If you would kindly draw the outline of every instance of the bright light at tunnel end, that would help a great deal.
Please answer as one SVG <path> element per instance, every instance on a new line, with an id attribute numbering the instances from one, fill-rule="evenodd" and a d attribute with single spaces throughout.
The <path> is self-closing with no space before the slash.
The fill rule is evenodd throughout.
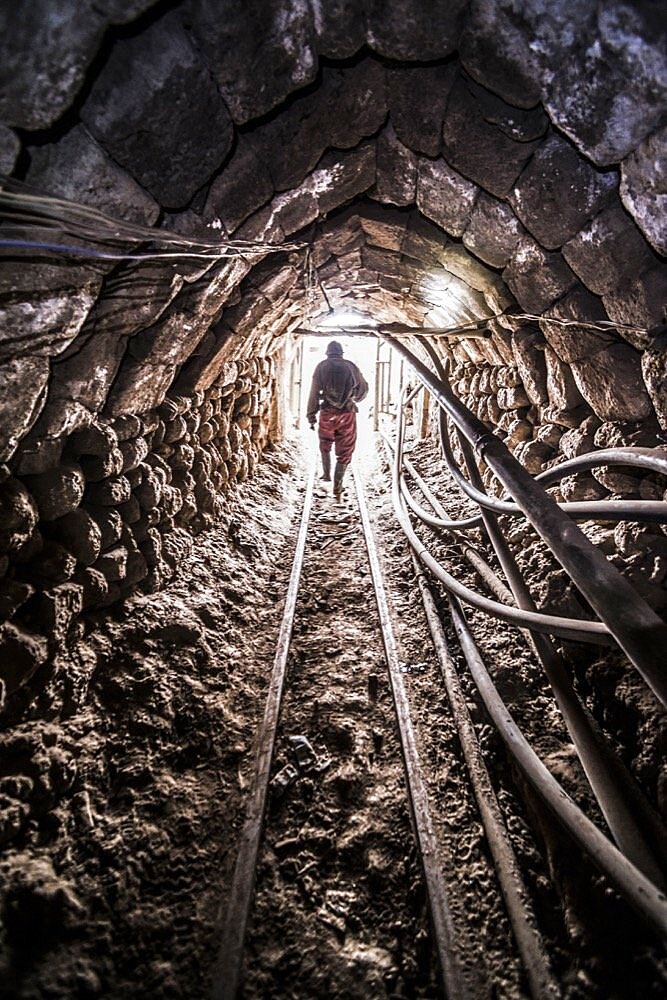
<path id="1" fill-rule="evenodd" d="M 348 310 L 333 310 L 331 313 L 318 320 L 317 325 L 318 329 L 352 329 L 358 327 L 377 327 L 377 321 L 366 315 L 356 312 Z"/>

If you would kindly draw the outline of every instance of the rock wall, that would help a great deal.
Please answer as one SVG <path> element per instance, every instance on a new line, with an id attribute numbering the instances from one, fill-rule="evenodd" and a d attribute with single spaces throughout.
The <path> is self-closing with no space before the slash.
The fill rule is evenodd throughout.
<path id="1" fill-rule="evenodd" d="M 252 475 L 275 426 L 276 364 L 270 356 L 226 362 L 212 386 L 189 396 L 170 395 L 156 408 L 140 414 L 98 420 L 65 438 L 61 461 L 37 475 L 15 475 L 6 465 L 0 467 L 0 630 L 0 674 L 2 701 L 20 688 L 42 666 L 50 662 L 74 620 L 84 611 L 101 609 L 137 591 L 157 591 L 176 573 L 195 536 L 222 515 L 226 491 Z"/>

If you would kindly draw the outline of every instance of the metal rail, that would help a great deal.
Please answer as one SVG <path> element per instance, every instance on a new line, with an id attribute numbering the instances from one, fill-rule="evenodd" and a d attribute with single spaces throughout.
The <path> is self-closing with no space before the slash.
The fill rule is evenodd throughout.
<path id="1" fill-rule="evenodd" d="M 426 788 L 423 779 L 407 693 L 403 679 L 379 557 L 361 481 L 355 466 L 354 477 L 358 504 L 368 556 L 394 704 L 397 716 L 408 792 L 416 837 L 421 855 L 445 996 L 462 1000 L 480 997 L 480 984 L 470 984 L 471 969 L 462 960 L 460 943 L 452 918 L 440 851 L 432 820 Z M 487 983 L 483 987 L 485 996 L 490 992 Z"/>
<path id="2" fill-rule="evenodd" d="M 242 966 L 245 935 L 254 893 L 255 872 L 268 794 L 268 788 L 287 665 L 288 656 L 312 502 L 316 465 L 314 459 L 308 477 L 300 525 L 265 708 L 263 719 L 259 730 L 254 774 L 245 818 L 240 837 L 240 843 L 229 892 L 229 898 L 216 965 L 214 970 L 212 995 L 215 1000 L 234 1000 L 237 994 Z"/>
<path id="3" fill-rule="evenodd" d="M 518 948 L 525 968 L 532 997 L 536 1000 L 559 997 L 561 993 L 552 972 L 519 867 L 486 766 L 456 668 L 452 659 L 435 603 L 424 574 L 416 557 L 412 553 L 412 561 L 421 595 L 425 614 L 440 667 L 487 840 Z"/>

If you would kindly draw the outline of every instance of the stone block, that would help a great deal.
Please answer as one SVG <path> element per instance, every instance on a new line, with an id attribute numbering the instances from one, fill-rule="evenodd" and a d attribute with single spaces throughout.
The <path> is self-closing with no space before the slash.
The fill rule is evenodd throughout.
<path id="1" fill-rule="evenodd" d="M 172 10 L 138 35 L 117 39 L 81 110 L 82 121 L 109 154 L 165 207 L 174 208 L 184 206 L 220 165 L 232 144 L 232 126 L 227 109 L 214 82 L 183 28 L 179 12 Z M 179 151 L 178 157 L 172 154 L 175 143 Z"/>
<path id="2" fill-rule="evenodd" d="M 497 197 L 503 198 L 507 195 L 547 129 L 548 120 L 541 108 L 525 110 L 509 105 L 462 73 L 455 81 L 450 92 L 443 127 L 443 154 L 448 163 L 466 177 Z"/>
<path id="3" fill-rule="evenodd" d="M 628 344 L 618 342 L 598 351 L 592 357 L 572 362 L 571 371 L 582 396 L 601 420 L 618 421 L 638 421 L 653 415 L 653 408 L 642 377 L 641 355 Z"/>
<path id="4" fill-rule="evenodd" d="M 582 422 L 580 426 L 566 431 L 562 436 L 559 443 L 559 451 L 567 458 L 574 458 L 595 450 L 595 433 L 600 425 L 600 419 L 593 415 Z"/>
<path id="5" fill-rule="evenodd" d="M 0 678 L 4 683 L 7 694 L 11 694 L 30 680 L 40 666 L 45 665 L 48 655 L 48 642 L 43 636 L 32 633 L 16 625 L 6 624 L 0 630 Z"/>
<path id="6" fill-rule="evenodd" d="M 54 587 L 42 593 L 39 598 L 36 615 L 41 625 L 55 642 L 61 642 L 65 639 L 68 629 L 77 616 L 81 613 L 83 605 L 83 589 L 81 585 L 73 582 L 67 582 Z"/>
<path id="7" fill-rule="evenodd" d="M 667 267 L 663 264 L 646 271 L 633 282 L 609 291 L 603 298 L 605 309 L 610 319 L 620 324 L 627 324 L 639 329 L 619 329 L 619 334 L 634 346 L 640 349 L 651 345 L 656 328 L 664 324 L 667 318 Z"/>
<path id="8" fill-rule="evenodd" d="M 244 136 L 239 136 L 233 155 L 210 187 L 204 211 L 204 220 L 215 225 L 216 219 L 221 221 L 227 233 L 232 234 L 246 219 L 270 200 L 274 193 L 273 183 L 261 152 L 257 152 Z"/>
<path id="9" fill-rule="evenodd" d="M 667 174 L 667 155 L 665 151 L 666 146 L 667 128 L 662 128 L 653 133 L 622 162 L 621 170 L 620 196 L 626 208 L 630 213 L 650 244 L 661 254 L 667 254 L 667 224 L 665 209 L 667 194 L 665 178 Z"/>
<path id="10" fill-rule="evenodd" d="M 546 346 L 544 353 L 547 372 L 547 389 L 550 406 L 550 412 L 555 414 L 561 411 L 569 411 L 580 405 L 584 401 L 570 369 L 549 346 Z M 554 418 L 552 422 L 561 423 L 561 421 Z"/>
<path id="11" fill-rule="evenodd" d="M 448 98 L 456 73 L 456 64 L 450 63 L 446 65 L 392 68 L 387 70 L 387 101 L 391 123 L 400 142 L 411 150 L 432 157 L 438 157 L 442 147 L 442 127 Z"/>
<path id="12" fill-rule="evenodd" d="M 546 364 L 544 356 L 544 339 L 540 331 L 536 329 L 521 328 L 512 333 L 512 347 L 517 369 L 528 397 L 531 402 L 536 405 L 546 405 L 549 400 L 547 388 L 547 377 Z"/>
<path id="13" fill-rule="evenodd" d="M 442 59 L 455 51 L 467 4 L 464 0 L 435 0 L 427 5 L 419 0 L 365 0 L 363 5 L 367 44 L 375 51 L 390 59 L 410 61 L 426 61 Z"/>
<path id="14" fill-rule="evenodd" d="M 421 212 L 452 236 L 460 237 L 468 226 L 479 189 L 449 165 L 444 159 L 431 160 L 420 157 L 418 167 L 416 202 Z"/>
<path id="15" fill-rule="evenodd" d="M 92 267 L 47 263 L 24 259 L 19 265 L 10 261 L 0 262 L 0 361 L 17 361 L 16 367 L 5 370 L 4 378 L 10 391 L 32 411 L 36 408 L 38 397 L 43 393 L 46 365 L 37 361 L 62 354 L 78 334 L 100 290 L 102 275 Z M 28 391 L 28 379 L 35 378 L 38 388 Z"/>
<path id="16" fill-rule="evenodd" d="M 560 252 L 547 252 L 536 241 L 526 236 L 519 240 L 507 266 L 503 272 L 503 277 L 520 305 L 526 312 L 538 315 L 567 293 L 578 281 Z"/>
<path id="17" fill-rule="evenodd" d="M 77 565 L 75 556 L 64 546 L 52 540 L 46 540 L 38 554 L 30 561 L 28 568 L 30 573 L 43 583 L 62 583 L 70 579 L 76 571 Z"/>
<path id="18" fill-rule="evenodd" d="M 526 21 L 528 10 L 524 7 L 521 18 L 517 20 L 515 7 L 511 0 L 478 0 L 470 6 L 459 44 L 460 59 L 468 73 L 476 80 L 511 104 L 528 110 L 538 104 L 542 97 L 539 55 L 531 46 L 531 30 Z"/>
<path id="19" fill-rule="evenodd" d="M 119 440 L 115 430 L 106 424 L 95 421 L 87 427 L 72 433 L 67 439 L 67 453 L 77 457 L 82 455 L 97 456 L 107 456 L 117 445 Z"/>
<path id="20" fill-rule="evenodd" d="M 143 472 L 143 476 L 141 484 L 135 488 L 134 493 L 141 507 L 145 511 L 149 511 L 159 506 L 162 495 L 162 480 L 153 470 L 149 465 L 142 466 Z"/>
<path id="21" fill-rule="evenodd" d="M 122 475 L 96 483 L 89 483 L 86 489 L 86 502 L 97 506 L 116 506 L 127 501 L 131 493 L 130 482 Z"/>
<path id="22" fill-rule="evenodd" d="M 398 139 L 390 122 L 377 138 L 377 166 L 375 187 L 370 191 L 371 196 L 381 202 L 401 206 L 409 206 L 415 202 L 417 178 L 417 156 Z"/>
<path id="23" fill-rule="evenodd" d="M 114 447 L 104 455 L 82 455 L 78 460 L 87 481 L 92 482 L 99 482 L 105 479 L 119 475 L 123 468 L 123 455 L 119 447 Z"/>
<path id="24" fill-rule="evenodd" d="M 525 469 L 533 475 L 539 474 L 554 455 L 553 449 L 547 444 L 539 439 L 526 442 L 518 447 L 515 453 L 515 457 L 519 460 Z"/>
<path id="25" fill-rule="evenodd" d="M 320 85 L 315 89 L 294 97 L 288 106 L 276 117 L 254 129 L 248 137 L 256 156 L 267 166 L 275 191 L 286 191 L 300 185 L 308 173 L 313 170 L 327 148 L 353 148 L 363 139 L 376 133 L 386 118 L 384 69 L 378 61 L 366 59 L 347 67 L 323 67 Z"/>
<path id="26" fill-rule="evenodd" d="M 70 463 L 63 463 L 59 468 L 34 476 L 23 477 L 25 484 L 37 503 L 40 516 L 43 520 L 52 521 L 76 509 L 79 505 L 83 497 L 85 485 L 85 479 L 80 466 Z"/>
<path id="27" fill-rule="evenodd" d="M 644 352 L 641 359 L 643 378 L 659 422 L 663 430 L 667 431 L 667 335 L 655 340 L 651 347 Z"/>
<path id="28" fill-rule="evenodd" d="M 0 365 L 0 461 L 7 461 L 14 453 L 19 443 L 33 425 L 44 405 L 49 376 L 49 360 L 45 357 L 34 357 L 27 356 L 9 359 Z"/>
<path id="29" fill-rule="evenodd" d="M 144 225 L 151 225 L 157 221 L 161 207 L 129 174 L 115 163 L 81 125 L 77 125 L 54 142 L 30 148 L 31 160 L 26 180 L 37 188 L 62 198 L 93 206 L 97 210 Z"/>
<path id="30" fill-rule="evenodd" d="M 133 414 L 129 414 L 124 416 L 116 418 L 112 424 L 113 433 L 115 433 L 119 442 L 124 442 L 138 437 L 143 434 L 148 433 L 156 427 L 159 419 L 156 414 L 152 420 L 150 414 L 145 414 L 143 419 Z M 148 424 L 155 425 L 149 428 Z"/>
<path id="31" fill-rule="evenodd" d="M 617 185 L 616 171 L 600 172 L 589 164 L 566 139 L 552 133 L 534 152 L 531 160 L 521 174 L 508 199 L 519 219 L 540 244 L 547 249 L 555 250 L 576 235 L 590 219 L 604 207 Z"/>
<path id="32" fill-rule="evenodd" d="M 293 4 L 287 0 L 275 0 L 268 8 L 263 2 L 240 6 L 227 0 L 222 7 L 218 0 L 199 0 L 193 12 L 189 28 L 195 46 L 205 60 L 234 121 L 241 124 L 265 114 L 282 101 L 292 91 L 304 86 L 315 78 L 318 66 L 314 20 L 310 5 Z"/>
<path id="33" fill-rule="evenodd" d="M 142 437 L 138 437 L 134 439 L 122 442 L 119 447 L 122 454 L 122 472 L 125 473 L 131 470 L 135 470 L 145 459 L 149 450 L 147 441 Z"/>
<path id="34" fill-rule="evenodd" d="M 37 524 L 39 516 L 36 502 L 23 484 L 16 478 L 9 476 L 0 483 L 0 553 L 12 553 L 17 551 L 25 544 L 32 534 Z"/>
<path id="35" fill-rule="evenodd" d="M 510 410 L 519 408 L 530 405 L 530 400 L 523 386 L 517 386 L 512 388 L 501 388 L 498 390 L 497 401 L 500 408 L 504 410 Z"/>
<path id="36" fill-rule="evenodd" d="M 513 212 L 510 206 L 481 190 L 472 209 L 470 221 L 463 235 L 463 243 L 477 257 L 485 263 L 495 267 L 506 267 L 519 241 L 526 235 L 526 231 Z"/>
<path id="37" fill-rule="evenodd" d="M 103 552 L 102 552 L 95 565 L 94 569 L 101 573 L 108 583 L 114 583 L 125 579 L 127 568 L 127 562 L 128 552 L 126 547 L 122 545 L 118 545 Z"/>
<path id="38" fill-rule="evenodd" d="M 79 564 L 87 567 L 96 561 L 102 547 L 102 532 L 100 527 L 85 509 L 80 508 L 51 523 L 50 528 L 51 537 L 63 544 L 73 555 Z"/>
<path id="39" fill-rule="evenodd" d="M 117 542 L 120 538 L 122 527 L 122 520 L 118 512 L 109 507 L 97 507 L 86 504 L 86 511 L 97 526 L 101 535 L 101 545 L 102 549 L 108 548 Z"/>
<path id="40" fill-rule="evenodd" d="M 572 269 L 591 291 L 601 296 L 612 293 L 636 280 L 643 271 L 653 266 L 655 255 L 630 216 L 623 209 L 619 200 L 615 199 L 597 215 L 572 239 L 563 246 L 563 255 Z"/>
<path id="41" fill-rule="evenodd" d="M 548 310 L 540 322 L 540 326 L 549 345 L 556 351 L 560 358 L 567 362 L 589 358 L 599 350 L 611 344 L 617 339 L 611 331 L 591 329 L 587 324 L 594 323 L 598 320 L 607 320 L 607 315 L 599 299 L 581 285 L 575 285 L 567 294 Z M 567 325 L 549 322 L 550 316 L 566 321 Z"/>

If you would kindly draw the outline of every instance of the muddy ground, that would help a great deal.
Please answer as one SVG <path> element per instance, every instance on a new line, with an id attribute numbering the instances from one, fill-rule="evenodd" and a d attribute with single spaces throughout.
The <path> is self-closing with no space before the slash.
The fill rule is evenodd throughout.
<path id="1" fill-rule="evenodd" d="M 306 456 L 292 445 L 267 455 L 255 478 L 231 498 L 224 523 L 199 537 L 181 576 L 159 594 L 131 599 L 105 619 L 90 620 L 70 652 L 55 663 L 45 691 L 17 728 L 0 737 L 2 951 L 0 998 L 205 998 L 209 992 L 221 915 L 253 761 L 253 740 L 273 657 L 303 496 Z M 437 997 L 441 996 L 420 871 L 411 833 L 400 752 L 367 563 L 351 489 L 341 508 L 320 490 L 313 512 L 274 772 L 295 761 L 291 737 L 307 737 L 317 757 L 287 789 L 273 792 L 247 954 L 244 996 L 250 998 Z M 432 654 L 405 546 L 395 529 L 383 462 L 367 454 L 362 473 L 381 550 L 431 798 L 437 809 L 439 839 L 464 948 L 480 959 L 468 973 L 479 996 L 524 997 L 525 987 Z M 561 839 L 532 835 L 530 825 L 546 823 L 537 806 L 518 795 L 515 777 L 466 680 L 472 713 L 497 776 L 499 797 L 567 998 L 658 996 L 651 949 L 630 931 L 622 949 L 601 962 L 585 929 L 589 893 L 572 891 L 563 917 L 549 880 L 550 867 L 569 866 L 577 877 L 589 877 Z M 554 702 L 521 637 L 471 615 L 480 643 L 500 687 L 543 757 L 580 802 L 591 805 Z M 454 549 L 446 555 L 470 583 L 475 579 Z M 607 893 L 613 933 L 624 912 Z M 350 527 L 349 534 L 331 541 L 326 534 Z M 461 503 L 444 483 L 453 510 Z"/>

